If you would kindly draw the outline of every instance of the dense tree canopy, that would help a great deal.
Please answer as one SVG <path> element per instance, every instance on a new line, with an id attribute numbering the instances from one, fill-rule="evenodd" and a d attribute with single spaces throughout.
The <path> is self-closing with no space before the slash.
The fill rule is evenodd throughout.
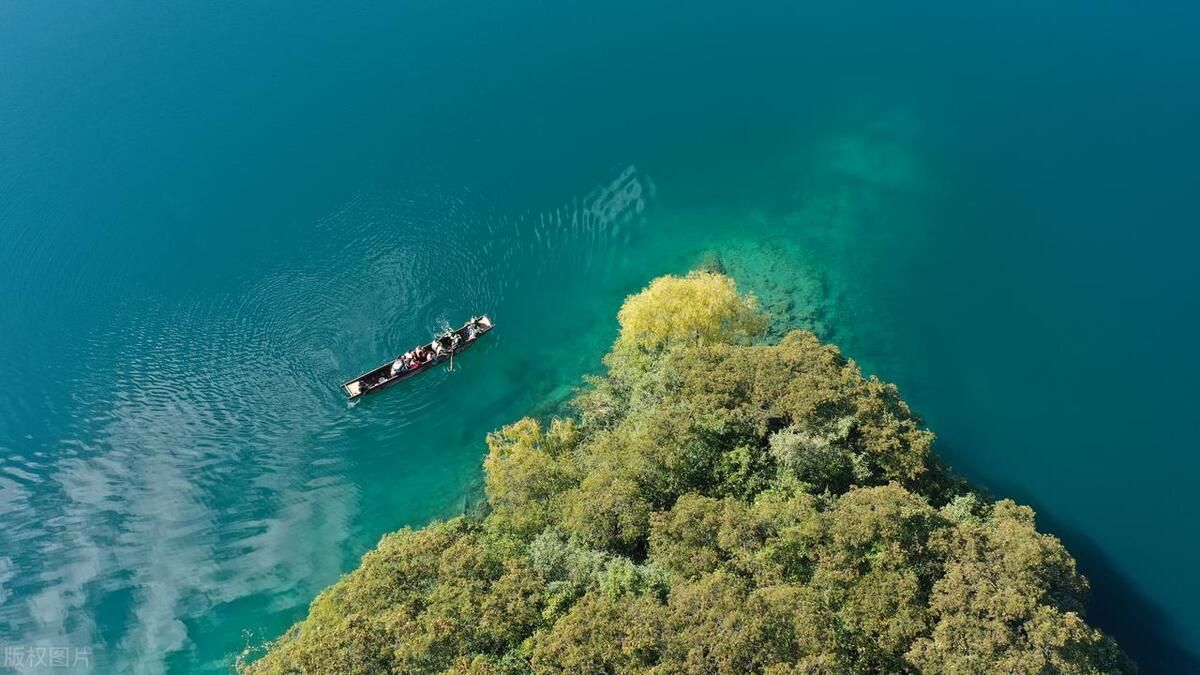
<path id="1" fill-rule="evenodd" d="M 808 333 L 792 332 L 776 345 L 751 344 L 764 324 L 751 299 L 740 297 L 727 277 L 705 273 L 658 279 L 620 309 L 621 334 L 606 360 L 607 376 L 591 379 L 576 398 L 574 419 L 521 420 L 487 436 L 486 512 L 389 535 L 348 575 L 314 600 L 308 616 L 244 669 L 255 673 L 784 673 L 1124 673 L 1134 669 L 1112 640 L 1083 622 L 1087 583 L 1058 539 L 1035 530 L 1033 511 L 1006 500 L 990 503 L 944 469 L 930 452 L 933 437 L 890 385 L 863 376 L 855 364 Z"/>

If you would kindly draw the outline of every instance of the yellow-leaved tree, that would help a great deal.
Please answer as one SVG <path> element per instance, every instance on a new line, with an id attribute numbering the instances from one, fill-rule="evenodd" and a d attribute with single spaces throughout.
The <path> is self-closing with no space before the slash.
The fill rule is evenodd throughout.
<path id="1" fill-rule="evenodd" d="M 673 344 L 742 343 L 762 333 L 766 326 L 766 318 L 758 309 L 756 300 L 752 294 L 740 295 L 733 280 L 726 276 L 709 272 L 693 272 L 683 277 L 665 276 L 657 278 L 644 290 L 627 298 L 619 312 L 620 334 L 615 349 L 654 351 Z"/>

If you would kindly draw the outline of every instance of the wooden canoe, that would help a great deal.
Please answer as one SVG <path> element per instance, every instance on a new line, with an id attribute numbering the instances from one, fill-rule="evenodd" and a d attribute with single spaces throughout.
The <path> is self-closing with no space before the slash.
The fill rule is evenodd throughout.
<path id="1" fill-rule="evenodd" d="M 429 343 L 403 355 L 398 356 L 384 364 L 342 384 L 343 388 L 351 400 L 383 389 L 396 383 L 432 369 L 437 365 L 450 359 L 452 354 L 458 354 L 472 346 L 495 326 L 487 315 L 470 320 L 458 329 L 439 336 Z M 404 357 L 414 354 L 418 355 L 410 360 Z"/>

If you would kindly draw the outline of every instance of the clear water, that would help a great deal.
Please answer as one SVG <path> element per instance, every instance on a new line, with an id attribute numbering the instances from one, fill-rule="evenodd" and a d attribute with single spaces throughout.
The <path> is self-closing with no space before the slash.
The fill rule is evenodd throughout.
<path id="1" fill-rule="evenodd" d="M 458 511 L 478 479 L 485 432 L 530 410 L 549 410 L 605 350 L 621 298 L 658 274 L 684 271 L 715 249 L 745 285 L 839 343 L 870 370 L 896 382 L 940 434 L 940 453 L 972 479 L 1037 507 L 1044 526 L 1065 539 L 1094 583 L 1092 615 L 1151 672 L 1200 671 L 1200 582 L 1195 578 L 1198 446 L 1189 432 L 1196 405 L 1197 204 L 1200 101 L 1196 10 L 1191 7 L 1018 3 L 983 10 L 949 2 L 919 8 L 692 4 L 687 9 L 630 5 L 396 3 L 342 8 L 305 0 L 286 4 L 2 3 L 0 21 L 0 645 L 87 648 L 99 672 L 219 671 L 246 642 L 276 635 L 385 532 Z M 460 363 L 349 408 L 337 383 L 420 341 L 441 325 L 483 310 L 500 327 Z"/>

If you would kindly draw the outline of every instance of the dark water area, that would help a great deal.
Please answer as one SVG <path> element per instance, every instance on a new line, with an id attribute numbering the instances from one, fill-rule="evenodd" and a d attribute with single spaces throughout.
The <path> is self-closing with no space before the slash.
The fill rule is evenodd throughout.
<path id="1" fill-rule="evenodd" d="M 1200 672 L 1200 582 L 1195 578 L 1198 446 L 1187 430 L 1195 416 L 1196 338 L 1200 89 L 1200 11 L 1186 4 L 1145 7 L 1111 3 L 885 6 L 567 4 L 195 5 L 7 2 L 0 10 L 0 645 L 84 649 L 97 672 L 222 672 L 245 644 L 276 636 L 387 531 L 457 513 L 479 484 L 484 433 L 529 412 L 549 414 L 606 350 L 622 298 L 662 273 L 681 273 L 714 254 L 786 322 L 812 328 L 900 390 L 939 435 L 939 453 L 972 481 L 1037 508 L 1043 528 L 1063 538 L 1093 583 L 1090 619 L 1114 635 L 1147 672 Z M 349 407 L 337 384 L 479 311 L 493 315 L 499 328 L 459 363 Z"/>

